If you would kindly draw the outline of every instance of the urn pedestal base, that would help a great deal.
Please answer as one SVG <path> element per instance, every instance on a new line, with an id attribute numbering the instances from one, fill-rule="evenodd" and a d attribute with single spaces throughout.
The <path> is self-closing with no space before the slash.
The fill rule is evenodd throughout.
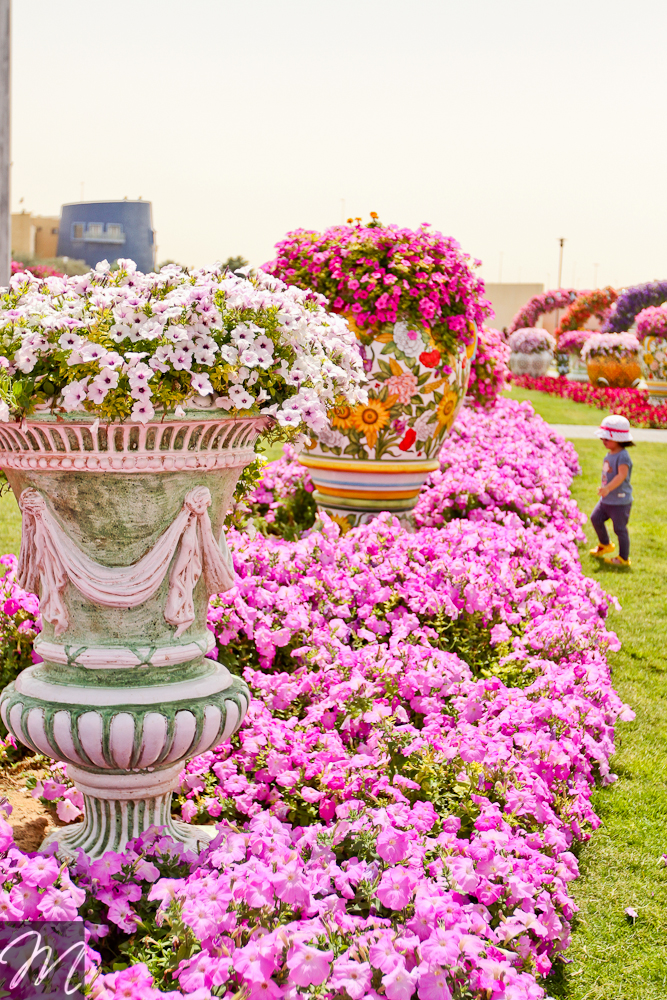
<path id="1" fill-rule="evenodd" d="M 148 669 L 144 671 L 146 686 L 133 688 L 131 695 L 127 687 L 102 683 L 107 678 L 119 681 L 118 673 L 107 670 L 94 687 L 82 687 L 82 681 L 90 682 L 98 671 L 44 664 L 26 669 L 0 696 L 0 715 L 12 735 L 36 751 L 67 762 L 69 776 L 84 797 L 85 822 L 53 832 L 43 846 L 58 841 L 60 854 L 74 856 L 80 848 L 91 858 L 101 857 L 106 851 L 123 851 L 129 841 L 155 826 L 164 827 L 167 834 L 193 848 L 206 836 L 187 824 L 174 821 L 171 816 L 172 793 L 187 757 L 194 756 L 229 738 L 244 717 L 251 696 L 245 683 L 214 661 L 201 658 L 198 663 L 178 668 L 162 667 L 160 672 L 165 680 L 178 669 L 178 676 L 159 685 Z"/>
<path id="2" fill-rule="evenodd" d="M 163 828 L 164 834 L 185 844 L 185 848 L 199 852 L 215 834 L 214 826 L 207 833 L 203 827 L 192 826 L 172 818 L 171 813 L 172 790 L 176 784 L 182 763 L 152 773 L 124 774 L 94 774 L 70 765 L 67 773 L 84 796 L 85 821 L 56 830 L 45 839 L 39 850 L 43 850 L 55 842 L 58 846 L 58 855 L 64 859 L 74 858 L 80 849 L 90 857 L 101 857 L 108 851 L 122 852 L 130 841 L 154 826 Z"/>

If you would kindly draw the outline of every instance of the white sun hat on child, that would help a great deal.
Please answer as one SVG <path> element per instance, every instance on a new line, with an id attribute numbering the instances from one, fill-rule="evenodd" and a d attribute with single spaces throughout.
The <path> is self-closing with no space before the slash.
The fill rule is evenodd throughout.
<path id="1" fill-rule="evenodd" d="M 611 440 L 620 444 L 633 442 L 629 421 L 624 416 L 618 415 L 609 415 L 603 419 L 599 428 L 595 433 L 598 438 Z"/>

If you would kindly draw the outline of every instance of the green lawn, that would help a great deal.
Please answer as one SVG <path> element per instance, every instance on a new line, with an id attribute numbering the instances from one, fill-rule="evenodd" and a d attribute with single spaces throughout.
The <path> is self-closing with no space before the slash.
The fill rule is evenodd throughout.
<path id="1" fill-rule="evenodd" d="M 528 400 L 533 404 L 535 411 L 549 423 L 563 424 L 598 425 L 606 414 L 606 411 L 536 391 L 514 386 L 502 393 L 505 397 L 521 401 Z"/>
<path id="2" fill-rule="evenodd" d="M 635 498 L 630 524 L 632 570 L 623 570 L 601 564 L 582 547 L 583 569 L 621 602 L 622 611 L 611 611 L 610 624 L 624 643 L 621 652 L 611 654 L 615 688 L 636 712 L 636 722 L 617 725 L 617 754 L 612 765 L 619 782 L 594 792 L 594 805 L 604 824 L 580 851 L 581 878 L 571 885 L 580 910 L 568 956 L 573 960 L 550 985 L 550 995 L 567 1000 L 662 1000 L 667 997 L 667 871 L 657 863 L 667 846 L 667 666 L 662 654 L 667 648 L 667 519 L 667 445 L 642 443 L 633 450 L 633 483 Z M 596 500 L 603 449 L 598 441 L 576 441 L 576 446 L 584 474 L 574 481 L 573 494 L 581 509 L 589 514 Z M 634 926 L 623 911 L 631 906 L 640 914 Z M 587 536 L 592 545 L 595 535 L 587 524 Z"/>
<path id="3" fill-rule="evenodd" d="M 18 555 L 20 546 L 21 524 L 21 514 L 13 493 L 8 489 L 0 498 L 0 554 L 13 553 Z"/>
<path id="4" fill-rule="evenodd" d="M 617 754 L 612 765 L 620 780 L 611 786 L 594 791 L 594 806 L 604 824 L 578 852 L 582 876 L 571 885 L 579 910 L 568 955 L 572 963 L 560 966 L 548 983 L 549 995 L 560 1000 L 667 1000 L 667 870 L 657 862 L 667 847 L 667 663 L 662 656 L 667 647 L 667 518 L 667 444 L 641 444 L 633 451 L 635 502 L 630 523 L 632 570 L 620 570 L 600 563 L 586 553 L 595 537 L 587 525 L 588 545 L 581 548 L 584 572 L 599 580 L 605 589 L 619 598 L 623 610 L 610 612 L 610 624 L 624 642 L 621 652 L 611 654 L 615 685 L 621 696 L 637 713 L 636 722 L 617 725 Z M 581 509 L 589 514 L 595 502 L 604 448 L 596 441 L 575 442 L 584 473 L 574 481 L 573 494 Z M 21 518 L 11 493 L 0 498 L 0 552 L 18 552 Z M 540 397 L 555 409 L 549 414 L 541 404 L 542 415 L 553 422 L 565 422 L 560 406 L 588 410 L 563 400 Z M 626 907 L 633 907 L 639 915 L 634 927 L 624 914 Z M 576 422 L 585 422 L 577 412 Z"/>

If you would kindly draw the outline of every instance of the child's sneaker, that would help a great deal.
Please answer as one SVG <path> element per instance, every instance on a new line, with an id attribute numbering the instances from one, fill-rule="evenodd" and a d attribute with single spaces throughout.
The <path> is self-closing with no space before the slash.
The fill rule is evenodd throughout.
<path id="1" fill-rule="evenodd" d="M 609 557 L 604 560 L 607 564 L 622 567 L 631 567 L 631 559 L 625 560 L 619 556 L 614 557 Z"/>
<path id="2" fill-rule="evenodd" d="M 590 555 L 596 557 L 603 557 L 607 555 L 613 551 L 615 546 L 612 543 L 604 544 L 599 543 L 595 548 L 590 550 Z"/>

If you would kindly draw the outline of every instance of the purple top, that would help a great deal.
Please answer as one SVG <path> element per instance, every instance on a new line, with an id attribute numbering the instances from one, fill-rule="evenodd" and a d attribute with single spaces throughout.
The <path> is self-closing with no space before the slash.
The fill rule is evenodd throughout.
<path id="1" fill-rule="evenodd" d="M 603 461 L 602 486 L 605 486 L 615 478 L 619 470 L 619 465 L 626 465 L 629 471 L 626 479 L 606 496 L 602 498 L 604 504 L 619 505 L 626 505 L 632 503 L 633 496 L 631 483 L 632 461 L 626 449 L 622 450 L 616 453 L 607 452 Z"/>

